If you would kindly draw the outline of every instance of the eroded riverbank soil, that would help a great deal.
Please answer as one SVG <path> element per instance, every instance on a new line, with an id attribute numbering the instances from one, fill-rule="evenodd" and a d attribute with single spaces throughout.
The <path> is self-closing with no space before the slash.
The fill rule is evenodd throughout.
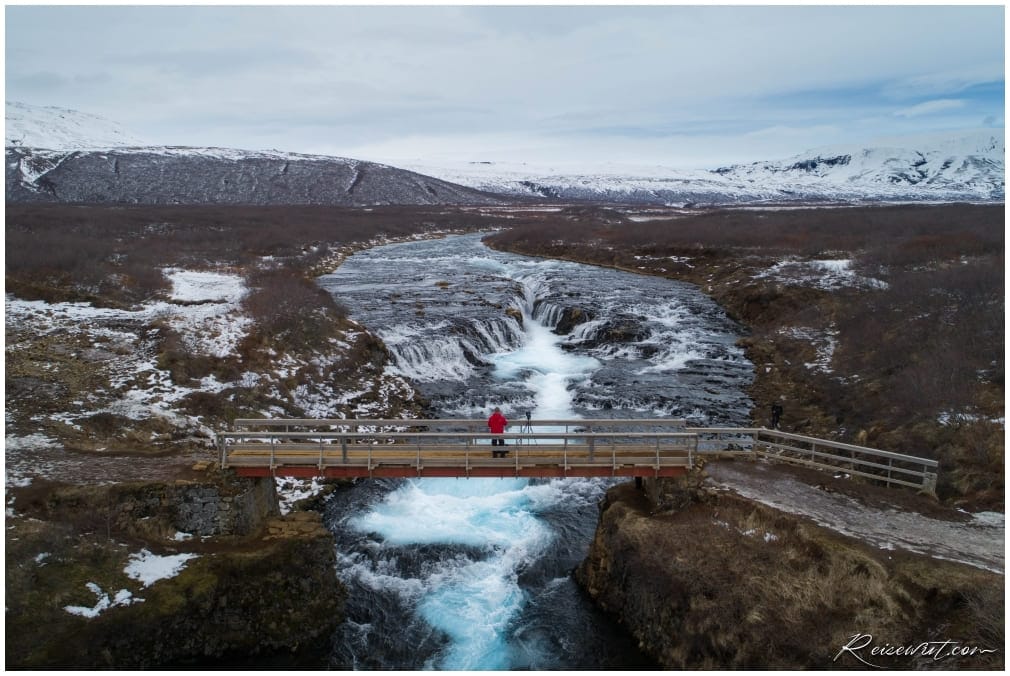
<path id="1" fill-rule="evenodd" d="M 601 507 L 600 523 L 588 557 L 576 572 L 577 579 L 600 606 L 613 615 L 638 639 L 643 650 L 668 668 L 867 668 L 860 657 L 880 666 L 907 668 L 1000 668 L 1002 663 L 1003 574 L 916 554 L 900 548 L 881 548 L 713 485 L 697 475 L 684 481 L 662 480 L 638 491 L 632 482 L 610 489 Z M 843 650 L 857 633 L 876 646 L 915 645 L 923 642 L 951 640 L 980 649 L 970 656 L 875 656 L 866 651 Z"/>

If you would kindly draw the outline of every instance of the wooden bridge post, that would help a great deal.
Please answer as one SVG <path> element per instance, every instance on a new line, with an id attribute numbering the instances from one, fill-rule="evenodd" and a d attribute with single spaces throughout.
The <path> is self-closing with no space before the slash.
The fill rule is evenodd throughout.
<path id="1" fill-rule="evenodd" d="M 222 469 L 226 468 L 227 462 L 227 436 L 223 433 L 218 435 L 218 442 L 220 457 L 220 466 Z"/>

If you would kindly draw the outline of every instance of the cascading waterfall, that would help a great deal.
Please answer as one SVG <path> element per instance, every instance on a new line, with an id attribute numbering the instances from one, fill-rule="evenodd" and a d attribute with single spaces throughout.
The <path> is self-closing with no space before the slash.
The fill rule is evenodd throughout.
<path id="1" fill-rule="evenodd" d="M 510 317 L 485 320 L 469 320 L 452 324 L 444 321 L 434 328 L 446 331 L 442 336 L 428 336 L 419 341 L 419 333 L 401 325 L 377 332 L 391 353 L 393 363 L 389 372 L 420 382 L 430 382 L 444 380 L 466 381 L 479 367 L 489 365 L 486 355 L 511 349 L 520 344 L 523 338 L 523 330 L 517 321 Z"/>
<path id="2" fill-rule="evenodd" d="M 443 414 L 463 412 L 483 419 L 498 404 L 517 427 L 528 411 L 535 419 L 564 419 L 611 413 L 616 416 L 688 413 L 730 423 L 746 414 L 746 400 L 741 393 L 749 367 L 734 347 L 733 325 L 705 298 L 685 285 L 571 264 L 536 260 L 490 252 L 474 236 L 383 247 L 352 256 L 337 272 L 319 281 L 352 309 L 352 315 L 385 340 L 394 361 L 390 370 L 410 378 Z M 347 621 L 334 642 L 333 664 L 366 667 L 470 670 L 520 668 L 626 667 L 647 664 L 629 639 L 585 600 L 568 572 L 583 559 L 595 526 L 598 502 L 610 482 L 606 480 L 423 479 L 398 482 L 365 482 L 335 495 L 328 508 L 328 520 L 338 540 L 339 575 L 351 589 Z M 649 317 L 626 345 L 595 344 L 607 316 Z M 554 333 L 571 298 L 600 318 L 578 325 L 567 337 Z M 727 393 L 707 401 L 697 393 L 691 371 L 726 382 Z M 643 404 L 633 411 L 617 403 L 631 400 L 631 391 Z M 675 364 L 675 356 L 691 354 Z"/>
<path id="3" fill-rule="evenodd" d="M 533 318 L 544 325 L 548 328 L 553 330 L 558 326 L 562 318 L 565 308 L 548 301 L 544 301 L 536 304 L 533 313 Z"/>

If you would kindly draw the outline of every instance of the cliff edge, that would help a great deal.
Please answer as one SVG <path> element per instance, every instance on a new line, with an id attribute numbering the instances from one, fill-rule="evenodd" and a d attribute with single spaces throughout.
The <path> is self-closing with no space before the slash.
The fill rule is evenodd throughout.
<path id="1" fill-rule="evenodd" d="M 715 486 L 699 471 L 684 479 L 649 480 L 638 490 L 633 482 L 612 487 L 601 504 L 600 522 L 588 556 L 575 573 L 578 581 L 601 608 L 616 617 L 637 638 L 643 651 L 668 668 L 796 667 L 835 668 L 878 666 L 914 668 L 1000 668 L 1003 663 L 1003 574 L 898 549 L 879 548 L 800 517 Z"/>

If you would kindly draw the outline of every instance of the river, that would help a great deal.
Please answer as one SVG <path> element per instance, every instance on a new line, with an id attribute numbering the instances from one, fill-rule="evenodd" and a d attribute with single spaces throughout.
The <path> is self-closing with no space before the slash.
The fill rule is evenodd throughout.
<path id="1" fill-rule="evenodd" d="M 486 418 L 496 405 L 512 420 L 565 418 L 676 417 L 700 425 L 745 425 L 750 404 L 744 392 L 753 370 L 736 343 L 740 330 L 719 307 L 690 284 L 591 266 L 505 254 L 485 247 L 479 234 L 377 247 L 354 255 L 319 281 L 361 323 L 385 342 L 393 359 L 388 370 L 410 380 L 440 417 Z M 339 577 L 349 587 L 348 620 L 334 638 L 332 665 L 360 668 L 434 669 L 457 670 L 614 668 L 650 665 L 631 640 L 588 601 L 569 574 L 585 556 L 596 525 L 599 501 L 612 480 L 425 479 L 396 481 L 362 481 L 335 494 L 327 505 L 327 522 L 337 539 Z"/>

